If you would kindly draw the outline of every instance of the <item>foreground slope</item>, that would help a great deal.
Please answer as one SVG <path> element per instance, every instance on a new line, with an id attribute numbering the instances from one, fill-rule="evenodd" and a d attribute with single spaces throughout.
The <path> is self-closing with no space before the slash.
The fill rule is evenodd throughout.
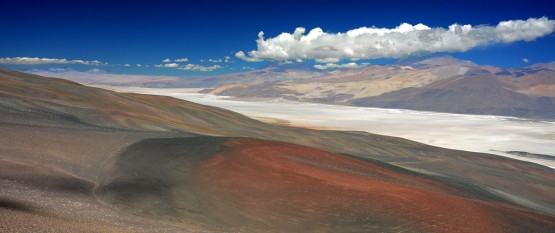
<path id="1" fill-rule="evenodd" d="M 374 161 L 368 161 L 297 145 L 244 138 L 228 138 L 199 137 L 193 138 L 154 139 L 144 140 L 129 147 L 119 156 L 112 172 L 104 176 L 100 193 L 109 203 L 116 203 L 145 215 L 183 222 L 200 222 L 216 229 L 231 231 L 267 231 L 290 232 L 320 231 L 333 232 L 402 232 L 481 232 L 526 231 L 539 232 L 553 230 L 555 226 L 554 217 L 520 209 L 510 205 L 492 201 L 477 200 L 469 197 L 481 195 L 461 187 L 456 187 L 429 177 Z"/>
<path id="2" fill-rule="evenodd" d="M 165 97 L 117 93 L 84 86 L 66 81 L 0 69 L 0 131 L 9 133 L 0 134 L 0 226 L 7 231 L 38 231 L 45 228 L 58 232 L 91 231 L 135 232 L 192 231 L 250 230 L 304 231 L 300 222 L 314 223 L 314 230 L 363 231 L 369 227 L 396 232 L 400 230 L 450 232 L 481 225 L 483 231 L 518 231 L 520 226 L 539 232 L 548 232 L 553 228 L 555 209 L 555 174 L 550 168 L 491 155 L 441 149 L 401 139 L 358 132 L 319 131 L 278 126 L 259 122 L 229 111 Z M 472 221 L 467 205 L 487 220 Z M 431 196 L 443 203 L 435 205 L 425 198 Z M 456 217 L 467 219 L 464 223 L 450 223 Z M 416 217 L 406 215 L 412 211 L 425 214 Z M 201 135 L 249 138 L 197 137 Z M 451 209 L 460 210 L 464 215 L 455 214 Z"/>

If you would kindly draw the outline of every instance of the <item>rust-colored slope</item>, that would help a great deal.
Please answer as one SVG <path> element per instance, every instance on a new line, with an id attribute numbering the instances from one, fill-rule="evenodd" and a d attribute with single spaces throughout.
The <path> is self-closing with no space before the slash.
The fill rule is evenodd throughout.
<path id="1" fill-rule="evenodd" d="M 228 231 L 299 232 L 514 232 L 524 231 L 545 232 L 555 228 L 555 219 L 551 216 L 530 212 L 515 206 L 493 201 L 483 201 L 473 198 L 464 190 L 453 187 L 445 183 L 398 168 L 298 145 L 244 138 L 203 138 L 149 140 L 133 145 L 121 155 L 113 171 L 106 179 L 101 193 L 109 202 L 122 204 L 133 211 L 156 218 L 172 219 L 176 221 L 209 226 Z"/>

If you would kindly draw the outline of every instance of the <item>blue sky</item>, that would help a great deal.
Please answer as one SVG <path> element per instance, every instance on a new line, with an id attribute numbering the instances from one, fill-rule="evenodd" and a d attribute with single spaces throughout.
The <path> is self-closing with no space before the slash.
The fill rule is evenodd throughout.
<path id="1" fill-rule="evenodd" d="M 32 65 L 0 64 L 0 66 L 18 69 L 37 69 L 69 67 L 78 70 L 98 68 L 116 73 L 162 75 L 212 75 L 241 71 L 248 67 L 255 68 L 263 67 L 272 61 L 272 55 L 260 55 L 262 62 L 248 62 L 236 57 L 238 51 L 248 52 L 257 49 L 258 32 L 263 31 L 266 39 L 275 37 L 284 32 L 292 33 L 298 27 L 306 28 L 305 36 L 312 29 L 318 27 L 325 33 L 333 34 L 363 27 L 394 28 L 403 23 L 415 25 L 421 23 L 431 28 L 445 28 L 453 24 L 490 25 L 494 26 L 503 21 L 546 17 L 551 20 L 555 18 L 553 7 L 541 1 L 463 2 L 456 4 L 445 1 L 376 3 L 368 1 L 321 1 L 310 3 L 303 3 L 299 1 L 259 1 L 249 2 L 227 1 L 204 1 L 197 3 L 182 1 L 169 2 L 99 1 L 13 1 L 3 3 L 3 12 L 0 16 L 3 34 L 0 38 L 0 58 L 30 57 L 75 60 L 81 60 L 86 62 L 64 62 L 60 64 Z M 508 43 L 487 43 L 473 47 L 464 52 L 448 52 L 453 56 L 483 64 L 505 67 L 519 67 L 534 63 L 555 61 L 555 35 L 550 33 L 530 41 L 519 40 Z M 332 61 L 336 63 L 357 62 L 379 63 L 385 59 L 379 58 Z M 153 67 L 154 66 L 176 63 L 178 67 L 190 67 L 185 69 Z M 186 62 L 174 62 L 180 58 L 188 58 Z M 309 53 L 307 62 L 315 62 Z M 94 59 L 106 64 L 93 64 Z M 165 63 L 161 61 L 168 58 L 173 61 Z M 209 58 L 215 60 L 220 62 L 208 62 Z M 522 62 L 525 57 L 530 63 Z M 224 62 L 227 55 L 230 62 Z"/>

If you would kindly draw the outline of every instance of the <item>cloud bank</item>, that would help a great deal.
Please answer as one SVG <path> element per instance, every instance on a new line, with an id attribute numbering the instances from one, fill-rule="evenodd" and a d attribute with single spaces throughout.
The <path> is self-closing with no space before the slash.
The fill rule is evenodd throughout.
<path id="1" fill-rule="evenodd" d="M 344 60 L 350 60 L 388 58 L 402 58 L 415 55 L 442 52 L 464 52 L 476 47 L 490 44 L 505 43 L 510 43 L 518 41 L 531 41 L 550 34 L 555 30 L 555 20 L 551 20 L 546 17 L 540 18 L 530 18 L 526 20 L 512 20 L 499 22 L 497 26 L 481 25 L 476 26 L 453 24 L 447 28 L 431 28 L 422 24 L 411 25 L 405 22 L 393 29 L 370 27 L 363 27 L 345 32 L 336 34 L 324 32 L 321 28 L 314 28 L 305 35 L 306 29 L 301 27 L 295 29 L 293 33 L 282 33 L 275 37 L 265 39 L 263 31 L 259 33 L 257 43 L 258 49 L 251 51 L 246 54 L 242 51 L 235 53 L 236 57 L 250 62 L 266 60 L 283 60 L 310 59 L 322 63 L 334 63 Z"/>
<path id="2" fill-rule="evenodd" d="M 107 65 L 108 63 L 103 62 L 96 60 L 91 61 L 81 60 L 73 60 L 52 58 L 24 57 L 6 57 L 4 58 L 0 58 L 0 64 L 23 65 L 29 65 L 52 64 L 72 64 L 95 65 Z"/>

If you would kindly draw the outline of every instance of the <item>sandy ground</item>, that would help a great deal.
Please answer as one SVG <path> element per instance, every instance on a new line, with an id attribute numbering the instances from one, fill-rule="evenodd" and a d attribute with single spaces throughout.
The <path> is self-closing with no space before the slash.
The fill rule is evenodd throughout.
<path id="1" fill-rule="evenodd" d="M 436 146 L 476 152 L 491 153 L 537 163 L 555 168 L 555 159 L 528 158 L 507 154 L 502 151 L 522 151 L 539 154 L 555 156 L 555 122 L 541 121 L 534 121 L 511 117 L 472 115 L 455 114 L 415 111 L 409 110 L 370 108 L 331 105 L 286 101 L 281 99 L 257 101 L 234 100 L 226 97 L 195 93 L 200 89 L 168 89 L 100 86 L 103 88 L 123 92 L 129 92 L 170 96 L 199 103 L 228 109 L 257 119 L 275 123 L 322 129 L 355 130 L 404 138 Z"/>

